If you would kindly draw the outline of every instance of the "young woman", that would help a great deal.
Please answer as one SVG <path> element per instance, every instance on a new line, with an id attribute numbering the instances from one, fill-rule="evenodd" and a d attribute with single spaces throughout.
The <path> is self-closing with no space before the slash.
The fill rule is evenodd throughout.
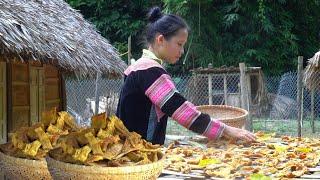
<path id="1" fill-rule="evenodd" d="M 192 131 L 205 136 L 211 139 L 217 139 L 223 136 L 227 136 L 248 141 L 255 141 L 255 136 L 248 131 L 228 126 L 220 121 L 212 120 L 209 115 L 199 112 L 194 105 L 186 100 L 177 90 L 170 76 L 162 66 L 163 62 L 171 64 L 175 64 L 184 52 L 184 46 L 187 41 L 189 28 L 185 21 L 179 16 L 171 14 L 167 14 L 163 15 L 158 7 L 154 7 L 149 13 L 148 19 L 149 23 L 146 30 L 146 37 L 148 49 L 143 49 L 142 57 L 135 63 L 127 68 L 124 73 L 125 75 L 124 84 L 122 88 L 117 111 L 117 116 L 123 121 L 125 126 L 131 131 L 137 132 L 145 139 L 153 143 L 163 144 L 165 139 L 165 134 L 168 116 L 170 117 L 186 128 Z"/>

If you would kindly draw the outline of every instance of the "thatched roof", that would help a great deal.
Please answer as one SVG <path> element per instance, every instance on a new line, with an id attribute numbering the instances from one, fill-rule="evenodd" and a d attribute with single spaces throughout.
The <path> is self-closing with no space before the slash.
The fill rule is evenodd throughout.
<path id="1" fill-rule="evenodd" d="M 320 89 L 320 51 L 313 56 L 313 57 L 309 59 L 308 64 L 305 70 L 304 79 L 304 81 L 306 85 L 309 89 Z"/>
<path id="2" fill-rule="evenodd" d="M 114 74 L 123 72 L 126 66 L 124 62 L 120 59 L 117 51 L 106 39 L 102 37 L 90 23 L 86 22 L 80 13 L 70 7 L 67 3 L 62 0 L 0 0 L 0 53 L 6 57 L 16 56 L 25 61 L 32 59 L 60 66 L 64 69 L 75 72 L 82 75 L 87 74 L 93 75 L 97 72 Z M 7 58 L 8 61 L 13 58 Z"/>

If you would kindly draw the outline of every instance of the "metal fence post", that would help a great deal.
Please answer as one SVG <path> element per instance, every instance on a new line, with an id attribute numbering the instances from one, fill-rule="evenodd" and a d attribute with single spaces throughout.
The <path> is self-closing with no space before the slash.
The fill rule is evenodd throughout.
<path id="1" fill-rule="evenodd" d="M 297 121 L 298 127 L 298 137 L 301 137 L 302 121 L 302 100 L 303 88 L 302 84 L 303 68 L 303 56 L 299 56 L 298 59 L 298 64 L 297 81 L 297 95 L 298 113 L 298 117 Z"/>

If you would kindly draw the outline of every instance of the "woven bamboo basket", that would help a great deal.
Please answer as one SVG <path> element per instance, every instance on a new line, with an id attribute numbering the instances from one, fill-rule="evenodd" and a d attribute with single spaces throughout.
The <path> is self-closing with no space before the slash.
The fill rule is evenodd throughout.
<path id="1" fill-rule="evenodd" d="M 61 162 L 54 159 L 48 156 L 47 155 L 46 159 L 48 166 L 48 168 L 54 180 L 60 180 L 64 179 L 73 180 L 83 179 L 90 180 L 126 180 L 124 179 L 133 180 L 149 180 L 156 179 L 161 173 L 163 169 L 164 165 L 164 156 L 158 161 L 153 163 L 142 165 L 122 167 L 113 167 L 91 166 L 79 165 Z"/>
<path id="2" fill-rule="evenodd" d="M 19 158 L 13 157 L 5 154 L 0 151 L 0 167 L 6 178 L 14 180 L 16 179 L 31 180 L 50 180 L 52 179 L 47 167 L 47 164 L 45 160 L 34 160 Z"/>
<path id="3" fill-rule="evenodd" d="M 244 127 L 248 113 L 246 110 L 239 108 L 230 106 L 222 105 L 203 105 L 201 106 L 197 106 L 197 108 L 200 112 L 208 114 L 213 119 L 219 120 L 224 123 L 230 126 L 240 128 L 244 128 Z"/>

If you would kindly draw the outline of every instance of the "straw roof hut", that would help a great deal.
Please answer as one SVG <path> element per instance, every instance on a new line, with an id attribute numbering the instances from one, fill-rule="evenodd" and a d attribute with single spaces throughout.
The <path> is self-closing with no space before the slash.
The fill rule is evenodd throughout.
<path id="1" fill-rule="evenodd" d="M 316 53 L 315 54 L 313 57 L 309 59 L 308 64 L 305 70 L 304 79 L 304 81 L 306 85 L 309 89 L 320 89 L 320 51 Z"/>
<path id="2" fill-rule="evenodd" d="M 22 126 L 27 126 L 40 121 L 42 111 L 54 107 L 58 108 L 58 110 L 65 110 L 66 106 L 65 83 L 62 75 L 66 73 L 72 73 L 82 76 L 90 75 L 92 76 L 98 72 L 104 74 L 113 75 L 122 74 L 126 66 L 119 56 L 115 48 L 104 38 L 97 32 L 93 25 L 85 21 L 81 14 L 70 7 L 67 3 L 62 0 L 2 0 L 0 3 L 0 128 L 0 141 L 6 141 L 7 133 Z"/>
<path id="3" fill-rule="evenodd" d="M 33 59 L 45 63 L 55 64 L 67 70 L 82 74 L 92 74 L 97 72 L 118 73 L 122 73 L 126 65 L 120 59 L 115 49 L 109 44 L 107 40 L 100 35 L 90 23 L 86 22 L 80 13 L 70 7 L 67 3 L 62 0 L 2 0 L 0 3 L 0 39 L 1 53 L 6 55 L 6 57 L 17 56 L 21 60 L 25 61 L 29 59 Z"/>

